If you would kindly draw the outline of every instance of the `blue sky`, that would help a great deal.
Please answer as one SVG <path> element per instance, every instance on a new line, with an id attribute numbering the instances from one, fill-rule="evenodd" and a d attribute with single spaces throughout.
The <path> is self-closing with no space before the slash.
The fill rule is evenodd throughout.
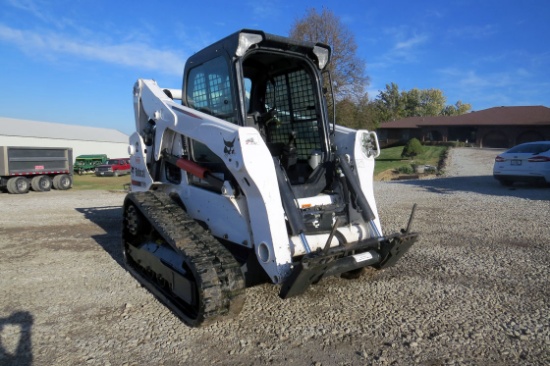
<path id="1" fill-rule="evenodd" d="M 280 0 L 260 1 L 184 1 L 166 0 L 146 1 L 66 0 L 0 0 L 0 116 L 60 123 L 113 128 L 128 134 L 134 131 L 132 88 L 138 78 L 153 78 L 163 87 L 180 88 L 185 58 L 207 45 L 242 28 L 260 29 L 273 34 L 287 35 L 295 20 L 304 17 L 311 4 L 320 11 L 324 7 L 332 11 L 356 38 L 358 56 L 366 63 L 366 74 L 370 77 L 369 94 L 373 99 L 385 85 L 394 82 L 401 90 L 438 88 L 443 91 L 449 105 L 459 101 L 471 104 L 474 111 L 502 105 L 550 105 L 550 2 L 545 0 L 495 0 L 415 1 L 405 0 L 383 1 Z"/>

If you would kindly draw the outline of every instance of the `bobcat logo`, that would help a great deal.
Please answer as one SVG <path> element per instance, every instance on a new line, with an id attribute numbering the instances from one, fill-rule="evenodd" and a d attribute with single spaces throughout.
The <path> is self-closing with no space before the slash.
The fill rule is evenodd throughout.
<path id="1" fill-rule="evenodd" d="M 224 142 L 225 148 L 224 146 L 224 151 L 226 158 L 228 155 L 232 155 L 235 153 L 234 144 L 234 143 L 236 139 L 235 137 L 232 141 L 223 140 Z"/>

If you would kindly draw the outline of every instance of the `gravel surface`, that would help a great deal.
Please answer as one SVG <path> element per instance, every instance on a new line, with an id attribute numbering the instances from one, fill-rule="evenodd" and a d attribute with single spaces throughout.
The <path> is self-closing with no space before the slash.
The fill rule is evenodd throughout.
<path id="1" fill-rule="evenodd" d="M 329 278 L 312 287 L 302 297 L 279 300 L 278 287 L 268 284 L 246 289 L 247 300 L 240 317 L 197 329 L 188 328 L 131 277 L 123 268 L 120 247 L 121 205 L 125 194 L 119 192 L 59 191 L 21 195 L 0 194 L 3 215 L 0 224 L 0 365 L 371 365 L 550 365 L 550 227 L 550 189 L 525 186 L 503 188 L 491 176 L 492 162 L 498 150 L 452 149 L 444 178 L 376 183 L 375 188 L 380 218 L 385 232 L 390 233 L 406 225 L 412 205 L 418 203 L 413 229 L 421 234 L 419 240 L 396 266 L 379 272 L 368 271 L 357 280 Z"/>

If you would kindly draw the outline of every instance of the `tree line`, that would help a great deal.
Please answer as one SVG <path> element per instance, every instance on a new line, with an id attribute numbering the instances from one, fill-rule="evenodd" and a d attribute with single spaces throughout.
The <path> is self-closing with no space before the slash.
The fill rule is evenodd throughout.
<path id="1" fill-rule="evenodd" d="M 319 13 L 316 9 L 310 8 L 304 17 L 296 20 L 291 29 L 289 37 L 312 42 L 321 42 L 331 46 L 332 52 L 331 62 L 328 67 L 331 76 L 332 88 L 327 77 L 324 81 L 326 90 L 332 90 L 334 94 L 336 117 L 336 123 L 353 128 L 375 129 L 385 122 L 409 117 L 426 116 L 448 116 L 464 114 L 471 110 L 472 105 L 458 101 L 454 104 L 447 105 L 446 97 L 440 89 L 419 89 L 415 88 L 408 91 L 400 91 L 398 85 L 392 82 L 373 99 L 369 98 L 366 88 L 369 84 L 369 78 L 365 73 L 365 62 L 356 55 L 357 45 L 353 35 L 333 12 L 324 7 Z M 329 106 L 329 113 L 332 114 L 333 106 Z"/>

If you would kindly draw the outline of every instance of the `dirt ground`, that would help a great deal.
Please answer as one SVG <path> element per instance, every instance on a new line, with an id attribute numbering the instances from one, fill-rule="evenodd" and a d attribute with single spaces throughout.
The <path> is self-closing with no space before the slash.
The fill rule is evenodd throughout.
<path id="1" fill-rule="evenodd" d="M 277 286 L 267 284 L 247 289 L 245 306 L 239 317 L 197 329 L 187 327 L 129 275 L 122 263 L 120 236 L 123 192 L 95 191 L 55 191 L 22 195 L 0 194 L 2 209 L 0 234 L 0 365 L 289 365 L 489 365 L 550 365 L 550 257 L 549 250 L 550 189 L 534 187 L 501 188 L 489 174 L 494 152 L 467 150 L 454 157 L 445 178 L 375 183 L 379 216 L 386 233 L 405 226 L 413 203 L 419 204 L 413 228 L 421 238 L 395 267 L 350 281 L 335 277 L 323 280 L 300 297 L 284 300 L 279 299 Z"/>

